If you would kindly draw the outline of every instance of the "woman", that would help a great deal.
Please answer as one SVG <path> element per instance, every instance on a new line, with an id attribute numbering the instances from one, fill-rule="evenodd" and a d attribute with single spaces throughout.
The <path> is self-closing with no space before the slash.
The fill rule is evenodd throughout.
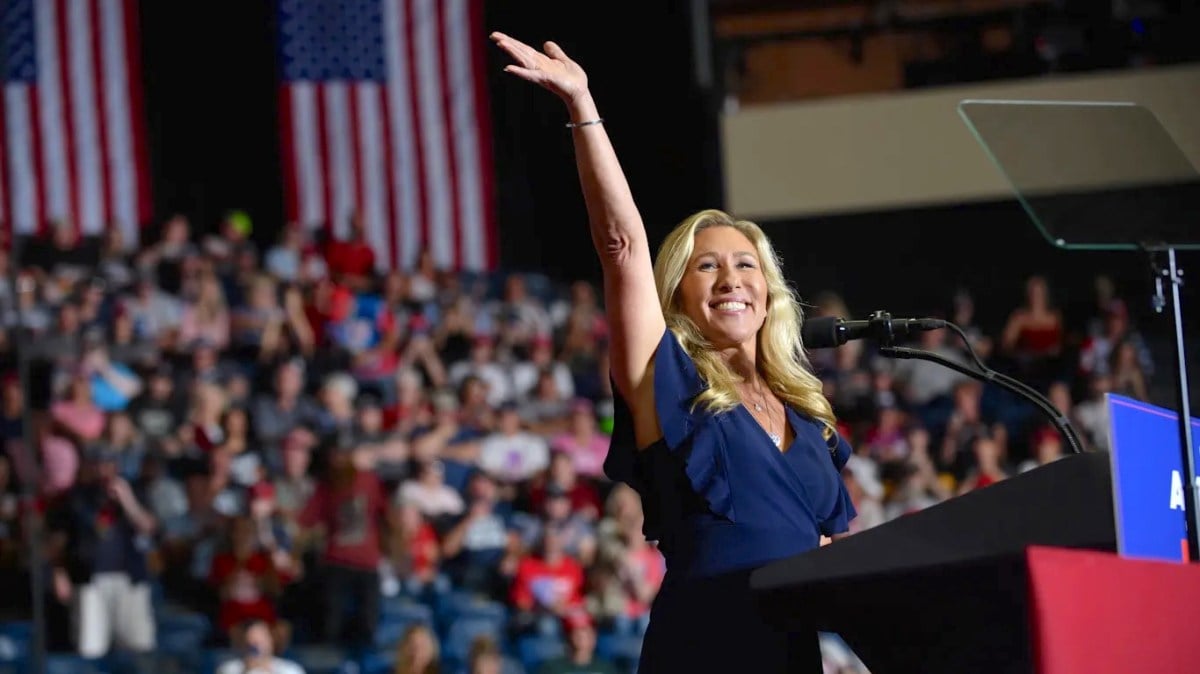
<path id="1" fill-rule="evenodd" d="M 439 658 L 440 649 L 435 635 L 429 627 L 423 624 L 418 624 L 409 628 L 399 642 L 396 649 L 397 653 L 393 670 L 395 674 L 436 674 L 440 671 Z"/>
<path id="2" fill-rule="evenodd" d="M 667 237 L 653 266 L 642 222 L 587 85 L 586 73 L 554 43 L 546 43 L 544 53 L 501 33 L 492 33 L 492 40 L 517 62 L 504 70 L 552 91 L 567 105 L 593 240 L 601 260 L 611 341 L 611 372 L 618 395 L 615 435 L 605 466 L 607 475 L 636 487 L 645 505 L 644 532 L 664 552 L 670 569 L 655 600 L 638 667 L 640 673 L 743 671 L 748 653 L 754 654 L 757 672 L 822 671 L 815 633 L 784 634 L 762 621 L 749 588 L 749 573 L 762 564 L 817 548 L 821 537 L 844 533 L 855 512 L 838 473 L 851 451 L 834 431 L 835 416 L 799 345 L 800 312 L 767 239 L 757 226 L 711 210 L 690 217 Z"/>

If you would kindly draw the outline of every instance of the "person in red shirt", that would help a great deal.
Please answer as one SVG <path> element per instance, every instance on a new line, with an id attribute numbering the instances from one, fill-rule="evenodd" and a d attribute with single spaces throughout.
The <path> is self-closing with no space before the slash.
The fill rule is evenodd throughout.
<path id="1" fill-rule="evenodd" d="M 583 610 L 583 594 L 584 576 L 583 569 L 579 562 L 565 554 L 563 535 L 553 526 L 546 526 L 543 532 L 541 555 L 535 556 L 526 556 L 519 561 L 511 591 L 511 600 L 517 610 L 516 625 L 519 631 L 534 629 L 543 633 L 558 634 L 562 620 L 576 612 Z"/>
<path id="2" fill-rule="evenodd" d="M 209 579 L 210 584 L 217 590 L 220 598 L 217 620 L 219 629 L 230 638 L 234 628 L 248 620 L 258 619 L 273 625 L 277 617 L 274 598 L 283 586 L 291 580 L 287 567 L 280 569 L 270 553 L 257 544 L 255 523 L 250 517 L 242 516 L 232 521 L 228 548 L 214 556 Z"/>
<path id="3" fill-rule="evenodd" d="M 375 255 L 366 239 L 361 215 L 357 213 L 351 217 L 349 238 L 340 240 L 331 240 L 326 250 L 326 263 L 331 276 L 340 282 L 357 289 L 362 289 L 368 286 L 375 269 Z"/>
<path id="4" fill-rule="evenodd" d="M 356 619 L 348 641 L 358 646 L 372 641 L 378 618 L 380 587 L 378 572 L 381 555 L 381 523 L 387 515 L 387 503 L 380 481 L 373 473 L 357 469 L 352 457 L 353 439 L 340 437 L 330 454 L 325 478 L 318 484 L 299 519 L 301 527 L 322 529 L 326 546 L 320 558 L 326 600 L 324 634 L 326 641 L 341 642 L 347 614 L 352 611 Z"/>

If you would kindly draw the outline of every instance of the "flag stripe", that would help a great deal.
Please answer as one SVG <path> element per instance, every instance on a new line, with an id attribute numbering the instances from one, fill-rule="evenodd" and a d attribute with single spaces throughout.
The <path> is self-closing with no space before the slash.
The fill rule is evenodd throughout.
<path id="1" fill-rule="evenodd" d="M 455 126 L 455 104 L 460 96 L 455 91 L 454 82 L 450 76 L 449 52 L 454 50 L 453 36 L 447 32 L 446 10 L 450 2 L 442 0 L 436 5 L 437 35 L 441 38 L 438 53 L 438 65 L 440 80 L 446 91 L 440 98 L 444 126 L 452 132 L 445 134 L 445 146 L 442 152 L 446 159 L 449 182 L 447 194 L 450 221 L 455 224 L 449 227 L 451 244 L 453 266 L 461 266 L 463 262 L 462 221 L 461 207 L 459 198 L 459 186 L 458 159 L 455 146 L 457 138 L 462 131 Z"/>
<path id="2" fill-rule="evenodd" d="M 386 227 L 386 256 L 379 256 L 386 259 L 388 268 L 395 269 L 399 267 L 398 237 L 397 232 L 400 225 L 398 219 L 397 196 L 399 192 L 396 188 L 398 175 L 395 164 L 396 159 L 392 147 L 392 115 L 388 88 L 384 87 L 379 91 L 380 119 L 380 144 L 383 167 L 381 188 L 384 192 Z"/>
<path id="3" fill-rule="evenodd" d="M 423 217 L 423 187 L 419 181 L 418 174 L 420 145 L 410 141 L 416 136 L 413 123 L 415 104 L 410 82 L 411 72 L 405 63 L 409 56 L 408 13 L 405 8 L 406 0 L 384 0 L 384 16 L 385 68 L 388 75 L 387 100 L 389 141 L 392 201 L 396 210 L 392 225 L 395 240 L 392 249 L 393 266 L 407 268 L 415 262 L 421 236 L 420 228 Z"/>
<path id="4" fill-rule="evenodd" d="M 38 97 L 38 114 L 34 118 L 40 127 L 41 139 L 41 171 L 40 178 L 43 189 L 40 219 L 34 223 L 35 231 L 41 231 L 46 220 L 66 218 L 70 214 L 67 152 L 65 146 L 67 132 L 63 123 L 64 117 L 59 62 L 56 18 L 57 2 L 34 2 L 39 83 L 35 90 Z"/>
<path id="5" fill-rule="evenodd" d="M 73 122 L 74 100 L 70 69 L 70 46 L 71 37 L 69 33 L 67 0 L 53 0 L 46 3 L 55 5 L 55 28 L 57 32 L 56 45 L 58 49 L 56 63 L 58 71 L 57 85 L 60 89 L 61 102 L 60 110 L 63 133 L 64 160 L 66 164 L 66 191 L 69 196 L 66 206 L 66 211 L 59 217 L 66 220 L 79 234 L 80 230 L 79 215 L 82 211 L 83 199 L 80 187 L 76 128 Z"/>
<path id="6" fill-rule="evenodd" d="M 101 0 L 91 0 L 89 9 L 90 15 L 89 30 L 91 45 L 91 72 L 94 97 L 93 109 L 96 116 L 96 124 L 98 159 L 98 187 L 101 212 L 99 217 L 102 227 L 106 227 L 114 220 L 113 203 L 109 176 L 113 172 L 112 151 L 108 138 L 107 108 L 104 71 L 104 52 L 101 7 Z"/>
<path id="7" fill-rule="evenodd" d="M 322 206 L 323 228 L 327 234 L 332 235 L 334 223 L 333 195 L 332 184 L 334 178 L 331 170 L 330 153 L 328 138 L 326 131 L 326 85 L 318 83 L 315 87 L 315 111 L 316 133 L 321 181 L 320 186 L 322 198 Z"/>
<path id="8" fill-rule="evenodd" d="M 419 29 L 415 0 L 400 0 L 400 4 L 404 8 L 405 24 L 402 29 L 406 36 L 405 44 L 407 48 L 405 67 L 408 71 L 408 95 L 410 103 L 411 135 L 406 141 L 414 148 L 414 159 L 413 172 L 416 177 L 416 197 L 418 208 L 416 225 L 419 229 L 419 234 L 415 242 L 417 250 L 409 250 L 405 253 L 413 260 L 417 259 L 420 250 L 429 250 L 431 245 L 431 200 L 428 196 L 433 189 L 432 181 L 428 175 L 426 156 L 428 152 L 422 120 L 422 100 L 424 92 L 420 85 L 421 75 L 417 66 L 417 62 L 420 46 L 415 35 Z"/>
<path id="9" fill-rule="evenodd" d="M 40 184 L 41 166 L 39 142 L 37 95 L 25 84 L 8 84 L 5 88 L 6 121 L 8 130 L 9 196 L 12 219 L 11 231 L 16 234 L 28 234 L 36 231 L 36 225 L 41 219 L 41 197 Z"/>
<path id="10" fill-rule="evenodd" d="M 126 45 L 125 20 L 122 1 L 104 0 L 102 4 L 101 27 L 103 46 L 103 69 L 106 112 L 103 117 L 106 129 L 110 165 L 109 180 L 113 203 L 112 217 L 121 230 L 125 245 L 138 244 L 139 227 L 149 217 L 149 213 L 139 213 L 138 196 L 138 175 L 142 173 L 147 165 L 134 153 L 134 132 L 131 117 L 141 115 L 140 108 L 134 108 L 130 99 L 130 84 L 125 51 L 136 46 Z"/>
<path id="11" fill-rule="evenodd" d="M 71 105 L 69 112 L 74 138 L 77 184 L 76 192 L 78 205 L 75 212 L 75 220 L 80 231 L 86 235 L 97 235 L 103 227 L 103 199 L 100 178 L 100 152 L 95 113 L 96 100 L 93 81 L 90 3 L 85 0 L 76 0 L 66 5 L 66 26 L 69 37 L 67 44 L 70 96 Z"/>
<path id="12" fill-rule="evenodd" d="M 295 173 L 300 194 L 300 220 L 305 227 L 328 221 L 325 212 L 325 191 L 323 186 L 320 147 L 319 143 L 313 142 L 319 134 L 319 119 L 316 86 L 308 83 L 302 83 L 290 87 L 290 108 L 294 122 L 293 131 L 295 141 L 291 145 L 298 162 L 291 169 Z"/>
<path id="13" fill-rule="evenodd" d="M 365 213 L 367 205 L 365 200 L 364 183 L 364 177 L 365 165 L 363 161 L 363 149 L 360 144 L 363 119 L 360 116 L 365 112 L 360 109 L 360 94 L 362 85 L 348 85 L 346 92 L 346 117 L 348 124 L 348 132 L 346 136 L 349 161 L 349 173 L 352 186 L 351 195 L 353 199 L 348 211 L 352 212 L 365 223 Z"/>
<path id="14" fill-rule="evenodd" d="M 454 147 L 451 154 L 456 158 L 457 176 L 456 201 L 459 205 L 460 239 L 463 243 L 460 258 L 465 266 L 475 269 L 488 267 L 485 251 L 486 235 L 480 197 L 478 138 L 474 99 L 475 95 L 470 46 L 473 34 L 470 30 L 470 20 L 466 0 L 450 0 L 447 4 L 451 19 L 448 23 L 449 59 L 449 77 L 453 115 L 450 127 L 457 131 L 453 134 Z"/>
<path id="15" fill-rule="evenodd" d="M 429 235 L 427 243 L 439 267 L 451 266 L 454 262 L 453 257 L 449 201 L 449 179 L 445 154 L 445 129 L 442 111 L 443 89 L 439 74 L 440 37 L 437 32 L 436 10 L 433 0 L 414 0 L 414 41 L 417 53 L 416 64 L 419 75 L 420 140 L 422 144 L 428 208 L 426 212 Z"/>
<path id="16" fill-rule="evenodd" d="M 476 48 L 472 50 L 473 76 L 475 87 L 475 108 L 476 122 L 475 127 L 477 146 L 475 153 L 479 160 L 478 179 L 480 183 L 480 197 L 482 201 L 481 225 L 486 241 L 482 246 L 486 255 L 484 268 L 490 269 L 499 265 L 499 254 L 498 233 L 496 227 L 495 190 L 493 168 L 492 125 L 487 88 L 487 60 L 483 48 Z M 483 3 L 471 1 L 469 5 L 469 34 L 473 36 L 484 36 L 485 26 Z"/>
<path id="17" fill-rule="evenodd" d="M 359 175 L 362 188 L 363 219 L 368 243 L 376 253 L 376 267 L 387 268 L 389 260 L 384 253 L 387 249 L 390 224 L 387 218 L 387 191 L 383 149 L 377 141 L 382 135 L 382 105 L 383 95 L 380 87 L 371 81 L 356 87 L 359 119 L 357 140 L 360 150 L 359 156 L 360 160 Z"/>
<path id="18" fill-rule="evenodd" d="M 281 142 L 280 146 L 281 158 L 281 167 L 283 174 L 283 185 L 285 200 L 285 226 L 302 221 L 298 206 L 298 175 L 299 167 L 295 151 L 297 143 Z M 280 130 L 282 139 L 293 138 L 295 133 L 292 100 L 294 89 L 280 85 L 277 92 L 277 104 L 280 120 Z"/>
<path id="19" fill-rule="evenodd" d="M 142 73 L 140 47 L 140 33 L 136 0 L 108 0 L 120 4 L 124 19 L 125 37 L 122 43 L 125 55 L 125 68 L 123 72 L 128 90 L 128 105 L 132 114 L 126 115 L 122 120 L 132 127 L 133 162 L 129 166 L 137 167 L 132 176 L 136 191 L 136 225 L 139 226 L 149 219 L 153 209 L 148 168 L 146 120 L 143 112 Z"/>
<path id="20" fill-rule="evenodd" d="M 353 142 L 353 125 L 349 115 L 348 94 L 348 85 L 343 81 L 336 81 L 325 84 L 326 124 L 325 131 L 329 146 L 329 171 L 328 175 L 331 179 L 333 204 L 332 212 L 334 236 L 344 240 L 349 234 L 349 217 L 355 205 L 352 146 Z"/>

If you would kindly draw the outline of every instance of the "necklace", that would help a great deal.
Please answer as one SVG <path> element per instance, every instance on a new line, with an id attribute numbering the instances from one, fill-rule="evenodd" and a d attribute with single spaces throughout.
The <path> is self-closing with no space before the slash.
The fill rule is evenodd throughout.
<path id="1" fill-rule="evenodd" d="M 774 424 L 774 420 L 769 406 L 765 406 L 766 402 L 766 397 L 764 392 L 760 390 L 755 391 L 759 397 L 759 401 L 751 401 L 754 410 L 761 413 L 765 411 L 767 423 L 763 426 L 769 439 L 779 448 L 782 448 L 783 440 L 783 436 L 773 430 Z"/>

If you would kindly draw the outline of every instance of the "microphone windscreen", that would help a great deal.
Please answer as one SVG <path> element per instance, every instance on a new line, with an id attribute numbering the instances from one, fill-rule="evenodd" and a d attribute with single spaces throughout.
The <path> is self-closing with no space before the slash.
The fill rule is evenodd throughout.
<path id="1" fill-rule="evenodd" d="M 838 338 L 838 330 L 841 319 L 835 316 L 819 316 L 804 320 L 801 329 L 801 339 L 805 349 L 833 348 L 840 345 Z"/>

